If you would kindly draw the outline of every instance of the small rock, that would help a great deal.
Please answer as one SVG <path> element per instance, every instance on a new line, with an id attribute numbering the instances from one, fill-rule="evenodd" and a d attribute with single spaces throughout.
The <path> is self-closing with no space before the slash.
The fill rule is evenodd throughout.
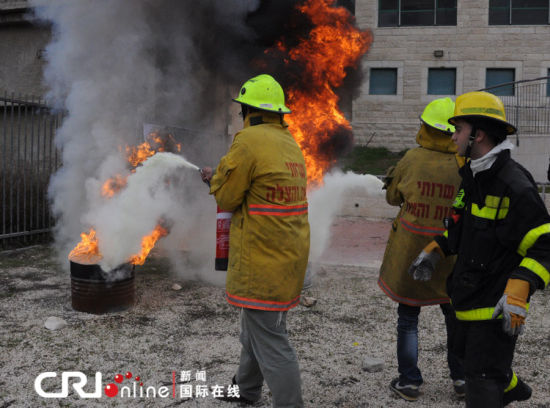
<path id="1" fill-rule="evenodd" d="M 383 370 L 384 366 L 384 361 L 382 360 L 371 357 L 366 357 L 363 362 L 362 368 L 364 371 L 371 372 L 378 372 Z"/>
<path id="2" fill-rule="evenodd" d="M 315 305 L 317 301 L 317 299 L 313 297 L 303 296 L 300 299 L 300 304 L 306 307 L 311 307 Z"/>
<path id="3" fill-rule="evenodd" d="M 172 290 L 178 291 L 182 289 L 182 286 L 176 283 L 172 285 Z"/>
<path id="4" fill-rule="evenodd" d="M 51 316 L 46 319 L 44 326 L 48 329 L 51 330 L 58 330 L 63 328 L 67 326 L 67 322 L 60 318 Z"/>

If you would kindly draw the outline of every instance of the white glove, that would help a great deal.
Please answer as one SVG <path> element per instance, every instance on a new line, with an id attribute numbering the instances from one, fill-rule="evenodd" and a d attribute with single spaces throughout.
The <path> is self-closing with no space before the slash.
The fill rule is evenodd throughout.
<path id="1" fill-rule="evenodd" d="M 441 259 L 441 255 L 436 251 L 427 252 L 423 250 L 416 259 L 412 263 L 408 270 L 408 274 L 415 280 L 423 281 L 427 281 L 431 280 L 437 262 Z"/>

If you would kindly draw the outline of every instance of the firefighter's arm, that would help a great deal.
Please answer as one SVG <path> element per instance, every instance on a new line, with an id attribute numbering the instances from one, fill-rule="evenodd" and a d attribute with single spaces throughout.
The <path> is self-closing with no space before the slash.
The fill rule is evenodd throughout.
<path id="1" fill-rule="evenodd" d="M 399 163 L 397 165 L 389 168 L 384 179 L 384 185 L 383 187 L 386 191 L 386 200 L 388 204 L 396 206 L 400 205 L 404 202 L 404 198 L 398 188 L 399 182 L 401 178 L 401 175 Z"/>
<path id="2" fill-rule="evenodd" d="M 550 281 L 550 217 L 536 190 L 532 189 L 521 193 L 518 202 L 510 206 L 510 215 L 515 218 L 510 220 L 510 227 L 503 232 L 509 237 L 519 234 L 521 240 L 516 250 L 523 258 L 519 265 L 509 279 L 503 294 L 496 306 L 493 318 L 503 315 L 503 330 L 510 335 L 517 335 L 523 332 L 525 319 L 527 314 L 529 297 L 538 289 L 544 289 Z"/>
<path id="3" fill-rule="evenodd" d="M 210 190 L 210 194 L 214 194 L 218 205 L 222 209 L 229 211 L 234 211 L 243 201 L 246 193 L 249 189 L 252 181 L 253 164 L 254 160 L 247 147 L 243 144 L 235 141 L 232 145 L 229 151 L 220 161 L 215 172 L 210 181 L 211 186 Z"/>
<path id="4" fill-rule="evenodd" d="M 515 240 L 516 252 L 523 257 L 518 267 L 513 273 L 511 278 L 522 279 L 530 283 L 530 294 L 539 289 L 544 289 L 550 283 L 550 217 L 545 206 L 535 189 L 522 193 L 520 199 L 513 209 L 513 215 L 516 217 L 510 228 L 506 230 L 509 236 L 519 236 L 519 246 Z M 517 226 L 512 230 L 514 225 Z"/>

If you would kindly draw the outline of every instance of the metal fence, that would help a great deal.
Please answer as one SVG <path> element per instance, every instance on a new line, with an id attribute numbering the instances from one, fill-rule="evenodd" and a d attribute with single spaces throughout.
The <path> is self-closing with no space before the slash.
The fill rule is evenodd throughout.
<path id="1" fill-rule="evenodd" d="M 550 135 L 550 77 L 541 77 L 531 80 L 525 80 L 501 84 L 496 86 L 482 89 L 484 91 L 490 92 L 500 97 L 505 105 L 508 120 L 517 126 L 518 130 L 516 138 L 516 141 L 519 146 L 521 135 Z"/>
<path id="2" fill-rule="evenodd" d="M 0 249 L 40 242 L 48 238 L 53 222 L 49 209 L 47 194 L 48 183 L 51 175 L 60 165 L 60 157 L 54 145 L 54 138 L 56 130 L 61 124 L 63 113 L 54 110 L 39 98 L 29 97 L 5 93 L 0 99 L 0 201 L 1 205 L 0 220 Z"/>

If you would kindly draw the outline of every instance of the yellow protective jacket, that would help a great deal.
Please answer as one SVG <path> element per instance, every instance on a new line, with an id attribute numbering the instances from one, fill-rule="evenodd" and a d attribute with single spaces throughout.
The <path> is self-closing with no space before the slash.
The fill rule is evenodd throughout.
<path id="1" fill-rule="evenodd" d="M 420 147 L 409 150 L 396 166 L 388 171 L 386 182 L 386 199 L 389 204 L 402 207 L 393 223 L 380 271 L 378 285 L 394 301 L 414 306 L 448 303 L 449 299 L 445 290 L 446 279 L 453 267 L 455 257 L 450 257 L 440 261 L 431 280 L 427 282 L 415 281 L 407 272 L 410 265 L 426 245 L 436 236 L 444 232 L 443 218 L 450 216 L 452 204 L 460 183 L 459 168 L 455 155 L 456 147 L 448 135 L 422 124 L 416 139 Z"/>
<path id="2" fill-rule="evenodd" d="M 310 238 L 306 192 L 307 180 L 304 157 L 299 147 L 278 114 L 267 112 L 248 114 L 242 131 L 236 134 L 229 151 L 221 160 L 211 181 L 210 193 L 214 195 L 220 208 L 233 212 L 230 231 L 228 271 L 226 281 L 226 295 L 229 303 L 241 307 L 273 311 L 284 311 L 298 305 L 308 259 Z"/>

